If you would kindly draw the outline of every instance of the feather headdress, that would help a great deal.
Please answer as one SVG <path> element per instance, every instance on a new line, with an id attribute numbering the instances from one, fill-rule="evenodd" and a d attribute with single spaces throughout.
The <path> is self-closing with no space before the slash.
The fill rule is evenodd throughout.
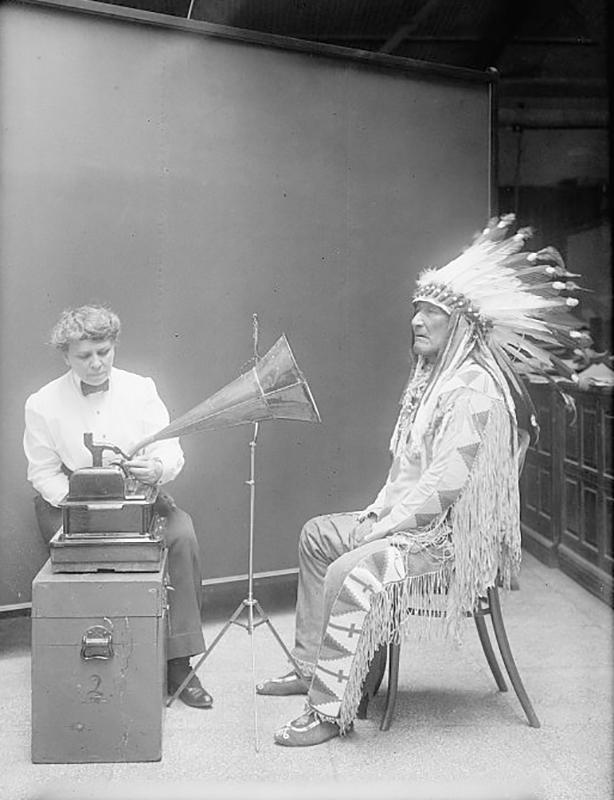
<path id="1" fill-rule="evenodd" d="M 493 218 L 463 253 L 443 267 L 426 269 L 419 276 L 413 302 L 426 301 L 451 313 L 457 310 L 471 324 L 476 336 L 485 342 L 507 374 L 510 367 L 517 373 L 539 373 L 551 381 L 551 371 L 562 373 L 573 381 L 577 380 L 575 374 L 551 350 L 559 348 L 575 348 L 581 335 L 577 330 L 581 323 L 569 311 L 580 302 L 573 294 L 581 288 L 572 279 L 579 276 L 567 271 L 560 253 L 554 247 L 546 247 L 536 252 L 526 250 L 525 243 L 534 234 L 531 228 L 522 228 L 510 236 L 516 215 L 509 214 L 499 218 Z"/>

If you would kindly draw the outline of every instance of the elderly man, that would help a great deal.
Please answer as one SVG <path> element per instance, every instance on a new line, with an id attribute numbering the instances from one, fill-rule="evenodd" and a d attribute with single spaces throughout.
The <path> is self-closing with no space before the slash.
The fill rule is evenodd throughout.
<path id="1" fill-rule="evenodd" d="M 385 483 L 375 500 L 361 512 L 321 516 L 309 521 L 301 531 L 294 659 L 300 670 L 258 685 L 259 694 L 308 694 L 306 711 L 274 734 L 277 744 L 288 746 L 316 745 L 346 732 L 352 727 L 371 660 L 378 649 L 402 634 L 427 633 L 438 615 L 428 613 L 430 609 L 445 612 L 447 633 L 458 639 L 463 618 L 500 576 L 507 587 L 520 562 L 517 406 L 535 423 L 530 400 L 514 372 L 524 365 L 541 370 L 549 368 L 554 360 L 542 346 L 565 337 L 577 322 L 562 310 L 578 301 L 558 294 L 572 286 L 559 280 L 568 275 L 558 253 L 550 247 L 536 253 L 520 252 L 531 231 L 526 228 L 505 239 L 514 220 L 512 216 L 493 220 L 468 249 L 444 268 L 428 270 L 419 277 L 412 323 L 415 360 L 390 445 L 393 461 Z M 419 616 L 408 612 L 417 607 L 423 611 Z"/>
<path id="2" fill-rule="evenodd" d="M 76 469 L 91 466 L 91 453 L 84 447 L 83 434 L 92 431 L 95 440 L 117 446 L 127 453 L 134 444 L 169 424 L 169 414 L 158 394 L 153 380 L 113 367 L 121 321 L 114 312 L 104 307 L 87 305 L 65 311 L 53 329 L 50 342 L 62 355 L 69 370 L 28 397 L 25 406 L 24 448 L 28 463 L 27 477 L 36 491 L 34 502 L 40 532 L 47 543 L 61 526 L 62 513 L 58 505 L 68 491 L 68 475 Z M 200 613 L 201 595 L 201 573 L 198 544 L 191 518 L 176 506 L 169 495 L 160 492 L 154 508 L 162 523 L 161 528 L 168 551 L 168 566 L 170 582 L 167 652 L 168 662 L 168 691 L 173 694 L 190 672 L 189 657 L 205 650 Z M 184 458 L 178 439 L 153 443 L 123 465 L 142 484 L 162 485 L 174 479 L 183 468 Z M 212 698 L 194 675 L 179 696 L 188 705 L 198 708 L 211 708 Z"/>

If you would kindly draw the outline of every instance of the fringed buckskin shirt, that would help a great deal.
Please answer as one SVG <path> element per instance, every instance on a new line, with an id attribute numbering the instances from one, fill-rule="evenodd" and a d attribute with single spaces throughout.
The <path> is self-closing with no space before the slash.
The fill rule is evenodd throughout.
<path id="1" fill-rule="evenodd" d="M 466 486 L 485 438 L 503 434 L 495 419 L 507 414 L 503 395 L 488 371 L 470 358 L 440 388 L 433 415 L 417 448 L 412 448 L 408 442 L 400 448 L 394 458 L 385 483 L 375 500 L 363 511 L 361 517 L 371 512 L 377 518 L 366 541 L 386 537 L 394 533 L 396 542 L 416 542 L 416 534 L 436 529 L 445 524 L 450 511 Z M 504 442 L 503 448 L 509 463 L 510 443 Z"/>

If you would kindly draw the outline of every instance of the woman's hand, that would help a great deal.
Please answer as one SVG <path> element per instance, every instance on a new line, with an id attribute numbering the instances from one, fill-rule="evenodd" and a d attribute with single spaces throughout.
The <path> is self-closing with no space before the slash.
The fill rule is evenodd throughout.
<path id="1" fill-rule="evenodd" d="M 123 465 L 133 477 L 141 483 L 153 485 L 157 483 L 161 477 L 163 472 L 163 466 L 160 458 L 153 458 L 146 456 L 137 456 L 128 461 L 123 462 Z"/>

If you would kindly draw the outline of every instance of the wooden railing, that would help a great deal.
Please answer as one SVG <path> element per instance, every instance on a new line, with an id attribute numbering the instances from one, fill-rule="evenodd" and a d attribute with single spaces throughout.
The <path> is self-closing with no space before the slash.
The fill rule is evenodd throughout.
<path id="1" fill-rule="evenodd" d="M 596 388 L 584 392 L 571 385 L 562 387 L 576 400 L 577 420 L 573 426 L 557 392 L 549 384 L 530 384 L 529 389 L 537 411 L 541 434 L 538 444 L 529 448 L 521 481 L 521 511 L 523 546 L 547 564 L 558 567 L 607 603 L 613 605 L 613 497 L 614 469 L 612 453 L 613 390 Z"/>

